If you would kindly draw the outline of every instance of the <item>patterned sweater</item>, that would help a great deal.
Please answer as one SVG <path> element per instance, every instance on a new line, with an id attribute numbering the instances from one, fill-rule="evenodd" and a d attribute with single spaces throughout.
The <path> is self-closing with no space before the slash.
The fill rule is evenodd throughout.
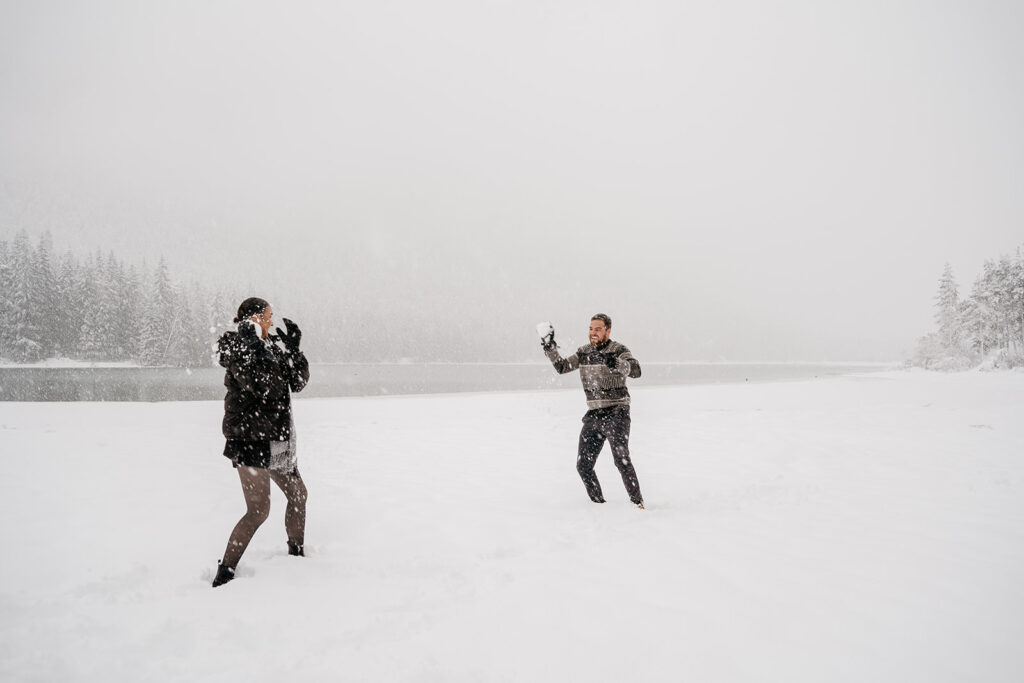
<path id="1" fill-rule="evenodd" d="M 560 375 L 579 369 L 581 380 L 586 397 L 588 408 L 592 410 L 630 404 L 630 397 L 626 385 L 626 378 L 637 378 L 641 376 L 640 364 L 632 355 L 628 348 L 617 342 L 610 340 L 596 347 L 589 344 L 581 347 L 573 354 L 563 359 L 556 348 L 544 353 Z"/>

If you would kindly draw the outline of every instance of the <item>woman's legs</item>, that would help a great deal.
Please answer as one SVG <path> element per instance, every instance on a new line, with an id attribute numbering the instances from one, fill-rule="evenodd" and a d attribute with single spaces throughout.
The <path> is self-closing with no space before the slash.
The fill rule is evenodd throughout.
<path id="1" fill-rule="evenodd" d="M 238 521 L 231 534 L 221 564 L 222 566 L 234 569 L 257 529 L 268 518 L 270 507 L 270 478 L 266 469 L 241 466 L 237 468 L 247 508 L 245 515 Z"/>
<path id="2" fill-rule="evenodd" d="M 306 512 L 307 489 L 297 469 L 291 474 L 284 474 L 268 470 L 269 475 L 286 496 L 287 500 L 287 508 L 285 516 L 285 525 L 289 543 L 297 547 L 301 553 L 304 542 L 304 532 Z"/>

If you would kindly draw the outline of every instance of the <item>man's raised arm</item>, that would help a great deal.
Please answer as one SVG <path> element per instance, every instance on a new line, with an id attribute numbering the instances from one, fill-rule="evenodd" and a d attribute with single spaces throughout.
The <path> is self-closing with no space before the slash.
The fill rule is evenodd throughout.
<path id="1" fill-rule="evenodd" d="M 554 330 L 550 323 L 539 323 L 537 328 L 541 338 L 541 344 L 546 356 L 551 362 L 556 371 L 560 374 L 565 374 L 579 369 L 579 357 L 577 352 L 566 358 L 562 358 L 558 351 L 558 347 L 554 340 Z"/>

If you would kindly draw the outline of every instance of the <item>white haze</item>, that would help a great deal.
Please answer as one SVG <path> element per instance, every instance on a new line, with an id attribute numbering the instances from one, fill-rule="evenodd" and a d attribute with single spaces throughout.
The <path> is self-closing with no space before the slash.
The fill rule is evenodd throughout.
<path id="1" fill-rule="evenodd" d="M 342 310 L 346 322 L 407 340 L 410 357 L 444 328 L 491 360 L 539 359 L 533 324 L 552 319 L 562 338 L 582 342 L 589 315 L 602 310 L 614 317 L 615 335 L 647 359 L 896 359 L 932 326 L 932 297 L 946 260 L 967 290 L 984 261 L 1024 243 L 1024 88 L 1024 16 L 1017 2 L 516 2 L 425 3 L 101 2 L 4 3 L 0 12 L 0 236 L 50 229 L 58 249 L 109 250 L 132 260 L 167 258 L 173 274 L 269 297 L 284 311 Z"/>

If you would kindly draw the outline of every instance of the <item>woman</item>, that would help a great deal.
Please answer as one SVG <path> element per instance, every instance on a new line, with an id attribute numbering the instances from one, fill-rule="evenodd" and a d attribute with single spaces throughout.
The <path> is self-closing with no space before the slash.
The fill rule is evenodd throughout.
<path id="1" fill-rule="evenodd" d="M 296 440 L 289 391 L 301 391 L 309 379 L 308 361 L 299 349 L 301 332 L 295 323 L 285 318 L 286 333 L 277 327 L 277 336 L 270 335 L 273 311 L 268 301 L 253 297 L 241 302 L 235 321 L 238 330 L 225 333 L 219 341 L 220 364 L 226 368 L 223 433 L 227 440 L 224 452 L 237 470 L 248 510 L 234 527 L 213 583 L 214 588 L 233 579 L 236 566 L 255 532 L 269 515 L 271 480 L 283 491 L 288 502 L 285 518 L 289 555 L 303 556 L 305 513 L 307 491 L 297 468 Z M 280 341 L 285 348 L 279 347 L 274 341 Z"/>

